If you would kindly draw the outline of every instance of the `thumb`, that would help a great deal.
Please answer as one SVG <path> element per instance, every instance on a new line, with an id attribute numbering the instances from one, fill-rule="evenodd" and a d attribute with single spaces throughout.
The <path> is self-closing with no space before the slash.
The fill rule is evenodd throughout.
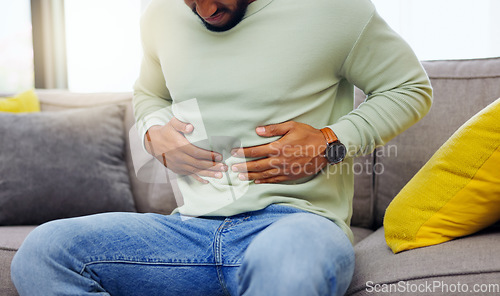
<path id="1" fill-rule="evenodd" d="M 293 124 L 293 122 L 284 122 L 284 123 L 268 125 L 266 126 L 260 126 L 256 128 L 256 131 L 258 135 L 265 137 L 280 136 L 284 135 L 289 132 L 292 128 Z"/>
<path id="2" fill-rule="evenodd" d="M 183 122 L 179 120 L 175 117 L 173 117 L 170 121 L 171 124 L 174 129 L 179 132 L 187 134 L 193 132 L 194 128 L 192 124 Z"/>

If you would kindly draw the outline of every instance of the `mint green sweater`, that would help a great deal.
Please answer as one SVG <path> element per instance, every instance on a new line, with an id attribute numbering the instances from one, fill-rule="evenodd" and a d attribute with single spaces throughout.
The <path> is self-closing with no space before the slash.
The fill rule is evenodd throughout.
<path id="1" fill-rule="evenodd" d="M 222 180 L 208 179 L 211 183 L 205 185 L 183 175 L 175 178 L 184 202 L 176 211 L 189 216 L 227 216 L 261 209 L 271 204 L 285 204 L 325 216 L 339 225 L 352 240 L 352 233 L 349 228 L 352 211 L 353 185 L 352 158 L 358 155 L 369 153 L 376 147 L 384 144 L 424 116 L 431 106 L 432 92 L 427 76 L 411 49 L 379 16 L 369 0 L 258 0 L 250 4 L 244 20 L 231 30 L 221 33 L 210 32 L 201 23 L 198 17 L 180 0 L 153 0 L 142 17 L 141 26 L 144 54 L 140 76 L 136 82 L 133 104 L 141 139 L 150 126 L 166 124 L 172 116 L 193 124 L 196 130 L 187 137 L 194 145 L 222 153 L 228 166 L 244 160 L 232 158 L 228 151 L 234 147 L 245 147 L 267 143 L 277 139 L 260 137 L 254 132 L 257 126 L 292 121 L 302 122 L 317 128 L 329 126 L 348 148 L 349 156 L 342 164 L 327 167 L 316 176 L 278 184 L 259 184 L 239 180 L 236 173 L 229 171 Z M 368 94 L 365 102 L 353 111 L 353 84 Z"/>

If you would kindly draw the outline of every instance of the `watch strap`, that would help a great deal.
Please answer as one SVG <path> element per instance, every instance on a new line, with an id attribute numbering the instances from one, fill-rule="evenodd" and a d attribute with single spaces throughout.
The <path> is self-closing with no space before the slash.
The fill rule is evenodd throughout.
<path id="1" fill-rule="evenodd" d="M 326 127 L 319 130 L 323 133 L 323 134 L 327 143 L 330 144 L 334 142 L 338 141 L 338 139 L 334 132 L 330 128 Z"/>

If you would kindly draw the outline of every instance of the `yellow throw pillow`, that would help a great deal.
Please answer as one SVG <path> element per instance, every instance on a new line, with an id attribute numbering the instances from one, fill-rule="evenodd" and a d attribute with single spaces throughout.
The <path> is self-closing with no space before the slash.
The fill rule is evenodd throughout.
<path id="1" fill-rule="evenodd" d="M 478 113 L 457 130 L 452 136 L 432 157 L 394 199 L 387 209 L 384 219 L 384 223 L 386 242 L 394 253 L 416 248 L 433 245 L 448 241 L 454 238 L 472 234 L 493 224 L 500 219 L 500 99 L 497 100 Z"/>
<path id="2" fill-rule="evenodd" d="M 4 98 L 0 98 L 0 112 L 18 113 L 35 112 L 40 112 L 40 106 L 39 101 L 37 96 L 33 90 L 30 90 L 25 92 L 21 93 L 14 97 Z"/>

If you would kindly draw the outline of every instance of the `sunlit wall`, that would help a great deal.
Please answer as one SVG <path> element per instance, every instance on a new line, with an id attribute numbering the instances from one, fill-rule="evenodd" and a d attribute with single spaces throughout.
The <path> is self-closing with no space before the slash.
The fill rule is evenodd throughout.
<path id="1" fill-rule="evenodd" d="M 95 91 L 131 91 L 138 74 L 142 54 L 139 31 L 139 22 L 141 11 L 141 0 L 66 0 L 65 5 L 68 75 L 69 90 L 80 92 Z"/>
<path id="2" fill-rule="evenodd" d="M 421 60 L 446 59 L 457 59 L 478 58 L 500 56 L 500 0 L 495 0 L 372 0 L 379 12 L 393 28 L 406 39 Z"/>
<path id="3" fill-rule="evenodd" d="M 138 74 L 142 55 L 139 32 L 139 22 L 141 13 L 150 0 L 65 0 L 68 82 L 71 91 L 91 92 L 102 91 L 131 91 Z M 395 30 L 407 40 L 421 60 L 478 58 L 500 56 L 500 0 L 372 0 L 379 12 Z M 21 91 L 33 87 L 33 57 L 31 29 L 30 0 L 0 0 L 0 93 Z"/>
<path id="4" fill-rule="evenodd" d="M 30 0 L 0 0 L 0 10 L 1 14 L 0 21 L 0 92 L 5 93 L 14 93 L 23 90 L 33 88 L 34 82 L 33 57 L 33 50 L 31 30 Z"/>

